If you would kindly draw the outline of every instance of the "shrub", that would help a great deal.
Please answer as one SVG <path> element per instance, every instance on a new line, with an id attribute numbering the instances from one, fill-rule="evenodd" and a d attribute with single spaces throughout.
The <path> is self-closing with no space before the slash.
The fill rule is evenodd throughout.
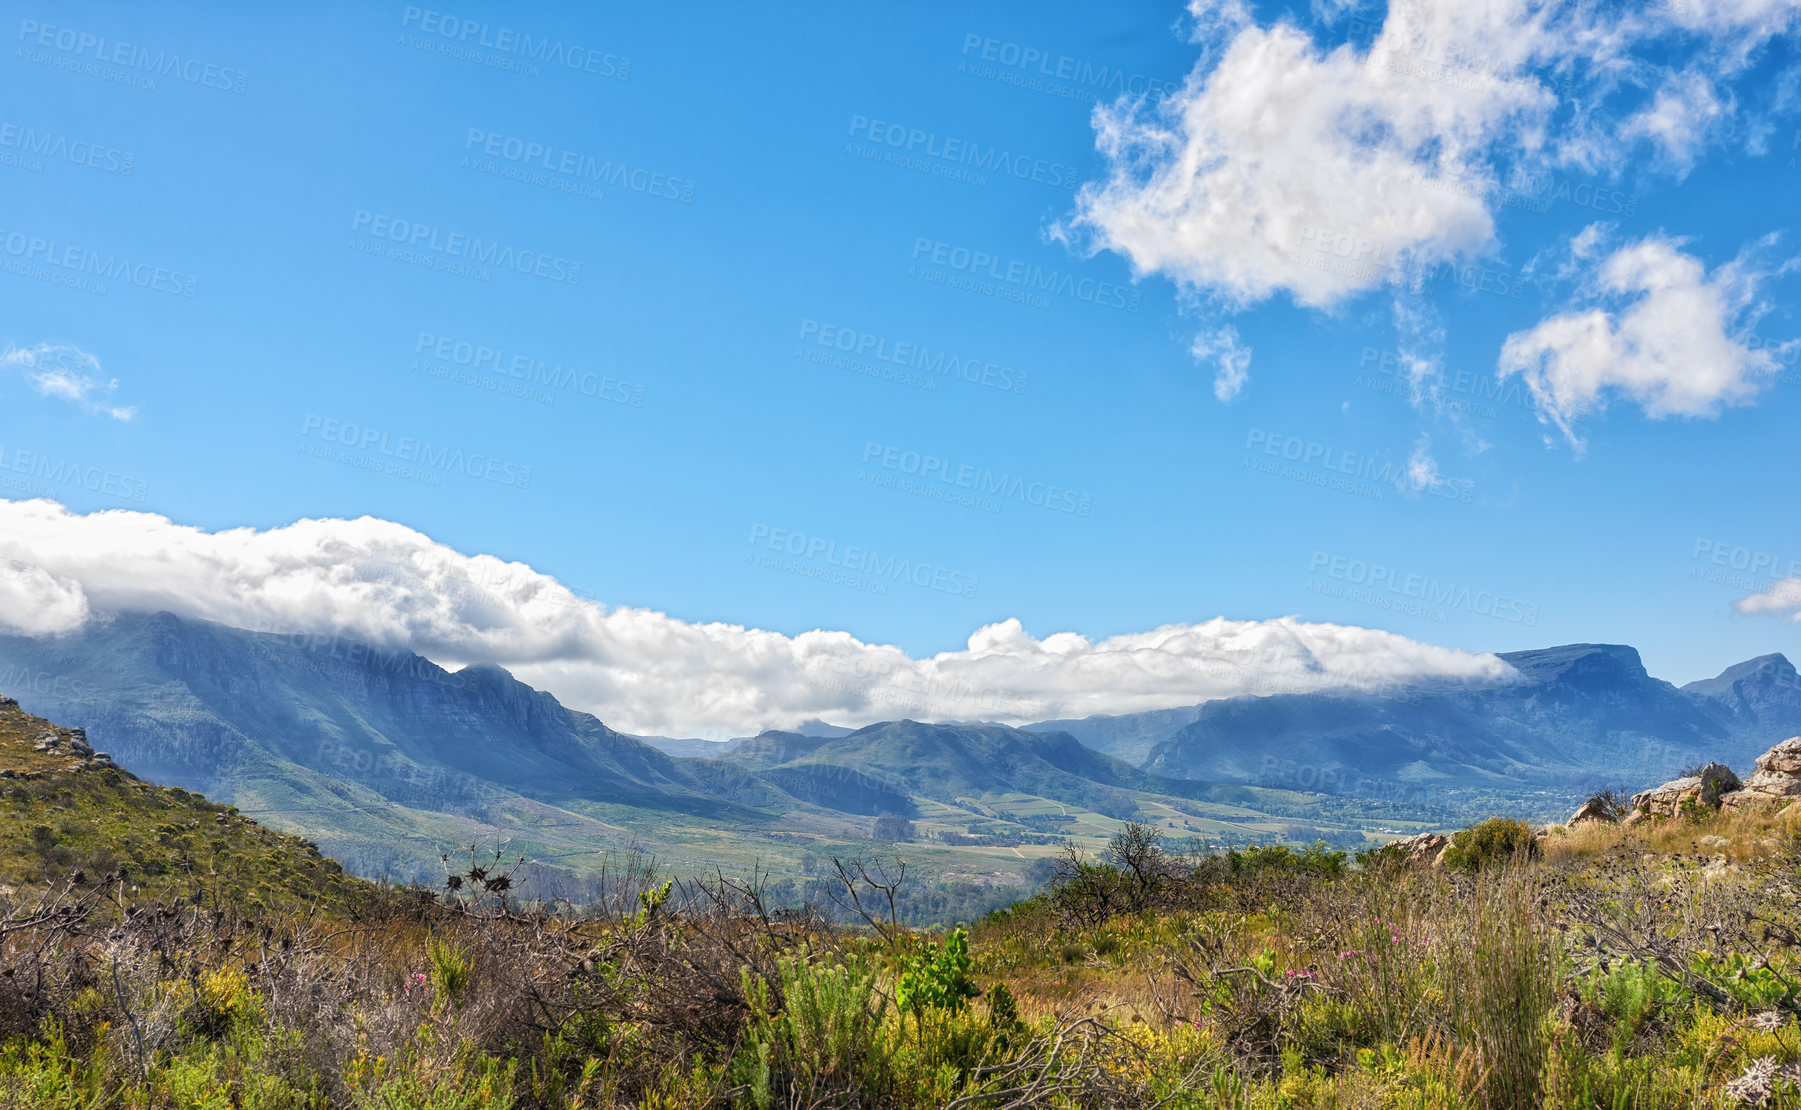
<path id="1" fill-rule="evenodd" d="M 1453 869 L 1472 873 L 1496 864 L 1507 864 L 1537 857 L 1538 851 L 1533 828 L 1524 822 L 1509 818 L 1495 817 L 1460 831 L 1454 835 L 1444 858 L 1445 865 Z"/>
<path id="2" fill-rule="evenodd" d="M 1019 1013 L 1016 1001 L 1011 991 L 1004 982 L 996 982 L 987 993 L 986 998 L 991 1026 L 997 1030 L 1010 1029 L 1019 1024 Z"/>
<path id="3" fill-rule="evenodd" d="M 928 960 L 923 954 L 912 953 L 902 957 L 902 973 L 895 992 L 895 1002 L 900 1011 L 918 1014 L 929 1009 L 961 1010 L 969 998 L 981 996 L 969 974 L 972 962 L 967 952 L 968 932 L 960 927 L 945 938 L 939 952 Z"/>
<path id="4" fill-rule="evenodd" d="M 751 1023 L 731 1068 L 731 1081 L 746 1088 L 750 1104 L 760 1110 L 777 1105 L 812 1105 L 854 1102 L 858 1093 L 876 1101 L 893 1086 L 892 1041 L 883 1028 L 887 1002 L 876 990 L 876 972 L 857 958 L 840 965 L 809 966 L 804 959 L 785 959 L 780 966 L 781 996 L 778 1004 L 765 980 L 744 972 L 743 987 L 752 1009 Z"/>
<path id="5" fill-rule="evenodd" d="M 438 998 L 445 1003 L 454 1003 L 469 985 L 471 972 L 469 959 L 465 949 L 433 934 L 427 936 L 426 953 L 431 966 L 430 979 Z"/>
<path id="6" fill-rule="evenodd" d="M 1498 1110 L 1539 1106 L 1542 1076 L 1550 1047 L 1546 1019 L 1555 995 L 1555 959 L 1551 944 L 1533 910 L 1531 888 L 1515 874 L 1485 880 L 1469 896 L 1454 902 L 1445 936 L 1451 940 L 1444 954 L 1444 981 L 1454 1026 L 1462 1040 L 1476 1049 L 1485 1073 L 1481 1086 L 1482 1105 Z"/>

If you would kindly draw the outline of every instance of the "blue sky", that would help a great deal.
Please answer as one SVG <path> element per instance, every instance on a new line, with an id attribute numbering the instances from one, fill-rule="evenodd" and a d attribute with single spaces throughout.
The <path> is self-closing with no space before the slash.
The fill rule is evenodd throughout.
<path id="1" fill-rule="evenodd" d="M 1101 638 L 1220 617 L 1356 624 L 1447 647 L 1493 652 L 1579 640 L 1634 643 L 1655 674 L 1685 682 L 1752 655 L 1801 647 L 1783 604 L 1747 614 L 1732 603 L 1776 586 L 1801 556 L 1788 480 L 1798 407 L 1793 272 L 1798 109 L 1791 19 L 1645 34 L 1627 66 L 1555 57 L 1532 74 L 1582 84 L 1591 116 L 1546 111 L 1555 157 L 1522 155 L 1510 123 L 1474 123 L 1495 173 L 1536 172 L 1509 204 L 1438 190 L 1437 226 L 1396 241 L 1376 200 L 1365 222 L 1289 225 L 1285 262 L 1177 212 L 1143 220 L 1145 168 L 1102 153 L 1083 74 L 1123 73 L 1134 91 L 1200 90 L 1239 36 L 1288 24 L 1320 49 L 1369 47 L 1386 10 L 1263 6 L 1204 25 L 1175 5 L 594 7 L 474 4 L 151 10 L 135 5 L 15 5 L 0 73 L 0 188 L 6 198 L 0 337 L 16 354 L 0 382 L 0 498 L 44 492 L 43 465 L 115 477 L 51 485 L 70 511 L 146 511 L 207 532 L 368 515 L 403 524 L 453 549 L 523 562 L 597 602 L 787 633 L 830 628 L 919 656 L 962 648 L 974 629 L 1016 617 L 1028 632 Z M 1769 311 L 1733 308 L 1722 334 L 1778 366 L 1705 347 L 1725 368 L 1660 417 L 1654 398 L 1682 383 L 1599 381 L 1558 335 L 1549 381 L 1593 393 L 1547 423 L 1522 374 L 1496 379 L 1505 343 L 1562 314 L 1607 311 L 1620 326 L 1644 285 L 1597 290 L 1608 259 L 1649 241 L 1654 286 L 1688 262 Z M 1322 288 L 1292 264 L 1339 238 L 1387 263 L 1415 248 L 1437 280 Z M 1333 172 L 1304 158 L 1250 176 L 1269 196 L 1223 219 L 1249 236 L 1291 196 L 1279 173 Z M 137 275 L 85 290 L 56 283 L 82 255 L 131 259 Z M 882 379 L 895 362 L 944 352 L 977 378 Z M 923 585 L 853 573 L 871 551 L 932 568 Z M 1426 46 L 1425 69 L 1409 113 L 1462 79 Z M 1213 133 L 1195 149 L 1227 159 L 1258 156 L 1256 134 Z M 1218 344 L 1250 353 L 1245 384 L 1215 388 Z M 140 50 L 181 56 L 184 71 L 143 82 Z M 962 505 L 942 495 L 987 482 L 1015 492 Z M 519 59 L 525 35 L 583 67 Z M 453 272 L 494 246 L 517 265 Z M 1653 107 L 1695 73 L 1711 90 Z M 1008 269 L 1052 288 L 1021 303 Z M 455 43 L 506 65 L 477 64 L 439 52 Z M 979 166 L 996 149 L 1018 176 Z M 1415 383 L 1403 355 L 1434 367 Z"/>

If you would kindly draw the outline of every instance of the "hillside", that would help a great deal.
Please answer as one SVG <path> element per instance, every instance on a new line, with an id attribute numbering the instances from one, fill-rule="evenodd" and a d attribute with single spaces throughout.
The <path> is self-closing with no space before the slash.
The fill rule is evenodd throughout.
<path id="1" fill-rule="evenodd" d="M 1529 788 L 1536 785 L 1598 786 L 1669 776 L 1686 763 L 1717 757 L 1741 763 L 1763 749 L 1769 736 L 1801 731 L 1801 686 L 1786 658 L 1772 655 L 1730 668 L 1721 677 L 1680 688 L 1648 675 L 1636 650 L 1626 646 L 1579 644 L 1501 655 L 1518 673 L 1518 680 L 1487 685 L 1424 683 L 1380 693 L 1318 693 L 1223 699 L 1203 705 L 1196 720 L 1153 747 L 1143 766 L 1161 774 L 1217 781 L 1238 781 L 1388 798 L 1425 797 L 1446 788 Z"/>
<path id="2" fill-rule="evenodd" d="M 784 882 L 809 883 L 824 859 L 886 850 L 872 838 L 875 817 L 888 812 L 915 817 L 921 871 L 991 902 L 1022 885 L 1034 861 L 1053 854 L 1064 837 L 1097 846 L 1135 815 L 1161 821 L 1173 834 L 1235 843 L 1325 836 L 1362 843 L 1377 813 L 1347 814 L 1290 793 L 1231 787 L 1230 797 L 1210 797 L 1207 784 L 1160 780 L 1084 748 L 1069 737 L 994 728 L 898 724 L 854 731 L 811 721 L 798 733 L 771 733 L 732 742 L 724 758 L 679 760 L 491 667 L 442 668 L 422 657 L 337 639 L 271 635 L 157 613 L 100 616 L 78 634 L 52 638 L 0 637 L 0 688 L 52 719 L 78 721 L 134 773 L 225 801 L 264 822 L 311 839 L 357 874 L 404 879 L 436 875 L 440 851 L 503 840 L 533 859 L 532 880 L 578 897 L 612 851 L 637 846 L 688 872 L 767 866 Z"/>
<path id="3" fill-rule="evenodd" d="M 0 883 L 17 889 L 50 886 L 73 877 L 79 886 L 111 882 L 126 900 L 184 896 L 199 889 L 249 910 L 308 907 L 332 911 L 347 911 L 368 896 L 369 888 L 302 838 L 273 832 L 227 807 L 185 790 L 152 785 L 115 766 L 105 754 L 93 752 L 82 730 L 58 726 L 22 711 L 15 700 L 0 696 Z"/>
<path id="4" fill-rule="evenodd" d="M 910 819 L 921 872 L 994 900 L 1021 886 L 1066 837 L 1095 848 L 1130 820 L 1152 821 L 1175 839 L 1216 845 L 1323 840 L 1350 847 L 1500 811 L 1554 818 L 1592 787 L 1663 777 L 1703 754 L 1741 762 L 1756 735 L 1801 733 L 1801 685 L 1780 655 L 1751 661 L 1682 690 L 1649 676 L 1632 648 L 1578 644 L 1507 655 L 1518 676 L 1496 684 L 1421 683 L 1383 692 L 1239 697 L 1171 711 L 1072 722 L 1070 730 L 895 721 L 853 730 L 818 722 L 714 745 L 715 759 L 675 758 L 487 665 L 448 670 L 420 656 L 334 638 L 274 635 L 159 614 L 114 613 L 67 637 L 0 637 L 0 689 L 49 719 L 79 722 L 131 772 L 226 802 L 270 826 L 308 838 L 359 875 L 404 879 L 436 875 L 439 852 L 505 840 L 534 861 L 529 877 L 545 889 L 579 896 L 613 851 L 636 846 L 689 873 L 765 865 L 783 882 L 810 883 L 825 859 L 885 850 L 874 821 L 885 813 Z M 1173 727 L 1137 767 L 1079 742 L 1082 735 L 1129 748 Z"/>

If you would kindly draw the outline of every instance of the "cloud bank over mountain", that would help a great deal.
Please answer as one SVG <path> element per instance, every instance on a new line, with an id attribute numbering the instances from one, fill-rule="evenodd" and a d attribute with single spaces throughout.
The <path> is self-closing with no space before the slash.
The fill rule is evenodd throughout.
<path id="1" fill-rule="evenodd" d="M 650 609 L 602 606 L 521 563 L 457 551 L 403 525 L 382 519 L 305 519 L 277 528 L 206 531 L 151 513 L 121 510 L 77 514 L 50 500 L 0 501 L 0 630 L 38 636 L 70 631 L 110 610 L 159 610 L 265 632 L 331 637 L 417 652 L 445 665 L 493 663 L 628 732 L 720 737 L 822 717 L 851 725 L 896 718 L 1025 721 L 1161 708 L 1239 694 L 1377 688 L 1427 677 L 1497 681 L 1512 678 L 1512 668 L 1495 657 L 1428 645 L 1380 630 L 1283 618 L 1261 621 L 1209 620 L 1092 640 L 1070 631 L 1035 638 L 1014 618 L 974 630 L 963 649 L 915 659 L 896 646 L 867 643 L 845 631 L 817 630 L 793 636 L 731 624 L 687 622 Z"/>

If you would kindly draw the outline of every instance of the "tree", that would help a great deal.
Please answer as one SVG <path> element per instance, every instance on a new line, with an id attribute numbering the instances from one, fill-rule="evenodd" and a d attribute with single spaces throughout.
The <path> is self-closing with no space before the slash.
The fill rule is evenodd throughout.
<path id="1" fill-rule="evenodd" d="M 1139 912 L 1147 908 L 1158 892 L 1180 875 L 1179 861 L 1164 850 L 1161 843 L 1164 833 L 1153 826 L 1137 821 L 1128 823 L 1111 838 L 1105 856 L 1119 870 L 1124 881 L 1126 902 L 1129 912 Z"/>
<path id="2" fill-rule="evenodd" d="M 890 813 L 883 813 L 875 819 L 872 833 L 873 839 L 894 842 L 911 842 L 916 835 L 913 823 L 904 817 Z"/>

